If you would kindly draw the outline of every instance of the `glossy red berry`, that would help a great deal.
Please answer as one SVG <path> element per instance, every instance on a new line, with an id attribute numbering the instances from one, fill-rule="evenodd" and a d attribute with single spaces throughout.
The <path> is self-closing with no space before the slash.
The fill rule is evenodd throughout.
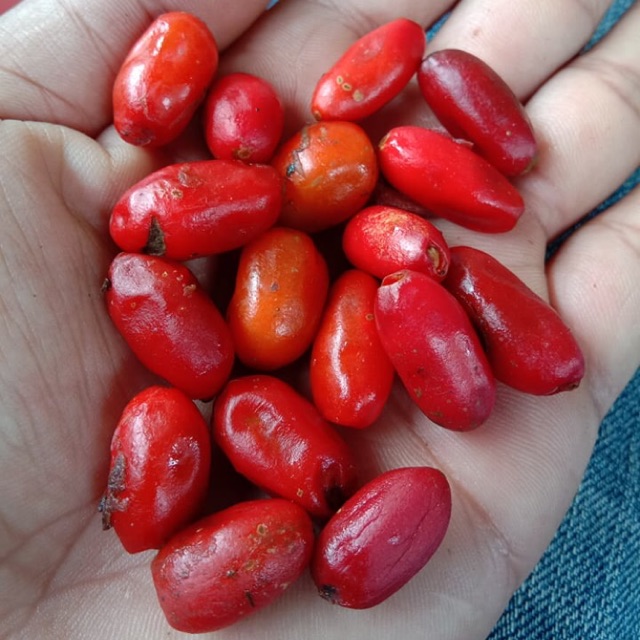
<path id="1" fill-rule="evenodd" d="M 381 341 L 409 395 L 424 414 L 438 425 L 457 431 L 470 430 L 482 424 L 490 415 L 495 402 L 496 387 L 494 378 L 478 337 L 464 309 L 442 285 L 425 274 L 405 270 L 392 274 L 384 279 L 378 291 L 375 307 L 376 324 Z"/>
<path id="2" fill-rule="evenodd" d="M 249 163 L 266 163 L 270 161 L 281 138 L 284 127 L 284 108 L 274 88 L 265 79 L 246 73 L 233 73 L 222 77 L 213 85 L 206 99 L 204 114 L 204 131 L 207 144 L 214 157 L 222 159 L 234 159 Z"/>
<path id="3" fill-rule="evenodd" d="M 100 505 L 104 529 L 113 527 L 125 549 L 130 553 L 159 548 L 175 533 L 189 523 L 201 508 L 208 489 L 211 452 L 211 441 L 207 424 L 194 403 L 182 392 L 174 388 L 153 386 L 137 394 L 126 406 L 115 429 L 111 444 L 111 458 L 107 488 Z"/>
<path id="4" fill-rule="evenodd" d="M 329 286 L 328 267 L 310 235 L 301 231 L 280 227 L 274 227 L 244 247 L 241 253 L 234 292 L 227 310 L 227 316 L 238 357 L 247 366 L 261 370 L 273 370 L 291 363 L 303 355 L 311 345 L 319 325 Z"/>
<path id="5" fill-rule="evenodd" d="M 392 129 L 380 142 L 378 156 L 381 170 L 386 179 L 397 189 L 436 214 L 469 229 L 489 233 L 501 233 L 512 229 L 524 211 L 524 202 L 519 192 L 504 176 L 487 161 L 473 152 L 469 147 L 439 132 L 421 127 L 407 125 Z"/>
<path id="6" fill-rule="evenodd" d="M 327 524 L 319 534 L 311 566 L 312 576 L 321 596 L 331 602 L 348 608 L 363 609 L 376 605 L 393 595 L 426 565 L 441 544 L 448 528 L 451 512 L 451 493 L 446 477 L 437 469 L 426 467 L 404 467 L 385 472 L 362 487 Z"/>
<path id="7" fill-rule="evenodd" d="M 282 201 L 280 180 L 275 170 L 269 165 L 246 165 L 242 162 L 229 160 L 209 160 L 170 165 L 152 173 L 131 187 L 120 197 L 110 216 L 110 236 L 123 251 L 143 252 L 173 260 L 184 260 L 226 252 L 244 245 L 260 235 L 274 224 L 279 217 Z"/>
<path id="8" fill-rule="evenodd" d="M 322 418 L 314 405 L 283 381 L 273 376 L 255 375 L 233 379 L 228 383 L 215 401 L 212 426 L 215 440 L 238 472 L 271 494 L 292 500 L 305 508 L 310 514 L 320 519 L 327 519 L 356 488 L 356 469 L 352 453 L 337 431 Z"/>
<path id="9" fill-rule="evenodd" d="M 417 71 L 425 49 L 426 40 L 423 28 L 415 22 L 405 18 L 400 18 L 389 22 L 369 32 L 352 44 L 331 69 L 322 76 L 314 91 L 311 104 L 311 111 L 316 120 L 338 120 L 357 121 L 373 114 L 398 95 Z"/>
<path id="10" fill-rule="evenodd" d="M 378 181 L 378 168 L 375 150 L 368 136 L 360 126 L 352 122 L 331 121 L 316 123 L 306 126 L 286 141 L 278 151 L 272 162 L 284 182 L 284 202 L 279 224 L 311 233 L 327 229 L 344 221 L 365 206 Z"/>
<path id="11" fill-rule="evenodd" d="M 234 359 L 234 350 L 230 332 L 221 314 L 190 270 L 184 265 L 148 255 L 121 253 L 115 257 L 110 267 L 104 287 L 107 310 L 114 324 L 133 352 L 146 367 L 195 399 L 208 399 L 215 395 L 229 377 Z"/>
<path id="12" fill-rule="evenodd" d="M 175 536 L 162 548 L 151 564 L 151 571 L 158 599 L 169 624 L 177 630 L 189 633 L 211 632 L 228 626 L 268 605 L 280 597 L 302 574 L 309 564 L 314 540 L 313 528 L 310 518 L 302 508 L 288 500 L 274 499 L 263 499 L 239 503 L 198 521 Z"/>
<path id="13" fill-rule="evenodd" d="M 558 313 L 509 269 L 487 253 L 471 247 L 458 246 L 451 249 L 451 269 L 443 284 L 459 301 L 473 322 L 482 339 L 493 373 L 498 380 L 521 391 L 537 395 L 547 395 L 572 389 L 579 385 L 585 370 L 584 358 L 578 343 Z"/>
<path id="14" fill-rule="evenodd" d="M 484 62 L 472 54 L 462 50 L 446 49 L 434 52 L 425 58 L 418 71 L 418 84 L 425 99 L 437 117 L 453 136 L 466 139 L 474 143 L 474 149 L 505 175 L 516 176 L 528 171 L 533 165 L 537 157 L 537 144 L 530 121 L 523 106 L 502 78 Z"/>
<path id="15" fill-rule="evenodd" d="M 378 281 L 367 273 L 355 269 L 344 272 L 333 284 L 322 320 L 312 348 L 310 366 L 310 384 L 314 403 L 325 419 L 344 426 L 363 428 L 370 426 L 380 415 L 389 396 L 394 378 L 394 369 L 380 341 L 374 319 L 374 303 L 378 287 Z"/>
<path id="16" fill-rule="evenodd" d="M 204 98 L 218 67 L 218 48 L 214 37 L 206 25 L 195 16 L 185 12 L 170 12 L 158 16 L 133 46 L 124 61 L 114 82 L 113 95 L 114 125 L 121 137 L 131 144 L 142 146 L 162 146 L 174 140 L 186 127 L 197 108 Z"/>
<path id="17" fill-rule="evenodd" d="M 440 282 L 446 274 L 449 263 L 449 249 L 442 233 L 436 226 L 422 217 L 395 207 L 375 205 L 364 209 L 349 220 L 344 230 L 342 245 L 346 256 L 353 265 L 381 279 L 394 272 L 404 269 L 423 272 Z"/>

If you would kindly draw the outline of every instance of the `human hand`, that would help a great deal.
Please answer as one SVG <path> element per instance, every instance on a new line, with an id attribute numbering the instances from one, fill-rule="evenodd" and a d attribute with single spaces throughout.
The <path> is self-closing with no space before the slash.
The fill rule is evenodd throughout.
<path id="1" fill-rule="evenodd" d="M 109 439 L 126 400 L 152 380 L 126 348 L 107 317 L 99 289 L 115 247 L 108 241 L 107 220 L 113 203 L 128 186 L 162 164 L 200 151 L 181 143 L 161 154 L 124 145 L 110 126 L 110 85 L 129 46 L 157 13 L 178 8 L 195 13 L 207 21 L 223 49 L 222 70 L 243 70 L 264 76 L 276 86 L 286 103 L 291 132 L 307 118 L 313 83 L 355 37 L 400 14 L 428 26 L 452 1 L 370 0 L 301 3 L 290 0 L 264 16 L 265 0 L 189 2 L 125 2 L 29 0 L 0 19 L 0 207 L 3 224 L 0 239 L 0 349 L 3 365 L 0 377 L 0 633 L 14 638 L 125 639 L 180 637 L 169 631 L 156 600 L 149 569 L 152 552 L 128 556 L 114 535 L 101 532 L 97 506 L 107 474 Z M 389 467 L 428 464 L 444 470 L 453 486 L 453 516 L 448 535 L 429 565 L 400 592 L 374 609 L 356 612 L 337 608 L 320 599 L 307 576 L 271 607 L 214 636 L 221 638 L 314 638 L 387 639 L 392 637 L 476 640 L 486 636 L 516 588 L 540 558 L 577 489 L 603 416 L 640 363 L 640 231 L 638 190 L 575 232 L 549 264 L 543 263 L 546 243 L 578 220 L 616 188 L 640 161 L 639 91 L 640 5 L 636 4 L 616 29 L 590 53 L 573 60 L 609 3 L 603 0 L 585 4 L 535 0 L 460 3 L 429 48 L 452 46 L 469 49 L 494 67 L 527 104 L 542 149 L 537 169 L 518 181 L 528 209 L 512 233 L 488 237 L 439 222 L 450 244 L 471 244 L 494 254 L 555 305 L 586 353 L 587 375 L 578 390 L 538 399 L 500 386 L 492 419 L 473 433 L 452 433 L 427 422 L 398 386 L 381 420 L 367 431 L 348 434 L 367 477 Z M 396 121 L 429 123 L 428 109 L 410 91 L 370 127 L 378 132 Z"/>

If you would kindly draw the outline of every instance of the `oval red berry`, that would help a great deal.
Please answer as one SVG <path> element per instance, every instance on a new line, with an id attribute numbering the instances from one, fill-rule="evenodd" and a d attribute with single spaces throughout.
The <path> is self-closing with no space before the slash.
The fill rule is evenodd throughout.
<path id="1" fill-rule="evenodd" d="M 471 247 L 460 246 L 451 248 L 451 269 L 443 284 L 461 303 L 481 336 L 492 370 L 498 380 L 521 391 L 537 395 L 548 395 L 578 387 L 584 374 L 585 366 L 583 354 L 574 336 L 553 307 L 535 293 L 509 269 L 487 253 Z"/>
<path id="2" fill-rule="evenodd" d="M 329 286 L 329 277 L 326 262 L 309 235 L 293 229 L 274 227 L 243 248 L 237 272 L 235 289 L 227 311 L 228 322 L 233 335 L 238 358 L 246 365 L 259 370 L 273 370 L 291 363 L 300 357 L 311 345 L 317 331 Z"/>
<path id="3" fill-rule="evenodd" d="M 208 490 L 211 453 L 211 441 L 207 424 L 194 403 L 182 392 L 173 388 L 153 386 L 137 394 L 126 406 L 115 429 L 111 444 L 111 460 L 107 488 L 100 505 L 104 528 L 113 527 L 125 549 L 130 553 L 159 548 L 175 533 L 197 515 Z"/>
<path id="4" fill-rule="evenodd" d="M 410 396 L 425 415 L 437 424 L 453 430 L 464 431 L 477 427 L 489 417 L 495 402 L 496 387 L 494 378 L 478 337 L 462 306 L 443 286 L 425 274 L 409 271 L 400 271 L 385 278 L 378 291 L 375 307 L 376 325 L 383 345 Z"/>
<path id="5" fill-rule="evenodd" d="M 311 104 L 311 112 L 317 120 L 339 120 L 356 121 L 372 115 L 399 94 L 416 72 L 424 53 L 426 40 L 423 28 L 418 24 L 405 18 L 400 18 L 387 23 L 368 33 L 353 43 L 329 71 L 322 76 L 314 91 Z"/>
<path id="6" fill-rule="evenodd" d="M 195 399 L 208 399 L 215 395 L 229 377 L 234 359 L 233 343 L 230 332 L 221 314 L 190 270 L 183 265 L 156 257 L 137 254 L 121 253 L 112 261 L 104 287 L 108 313 L 116 327 L 133 352 L 146 367 Z"/>
<path id="7" fill-rule="evenodd" d="M 448 528 L 451 512 L 451 492 L 445 476 L 437 469 L 426 467 L 406 467 L 385 472 L 368 483 L 350 498 L 319 534 L 311 566 L 312 576 L 321 596 L 333 603 L 349 608 L 360 609 L 372 607 L 393 595 L 426 565 L 441 544 Z"/>
<path id="8" fill-rule="evenodd" d="M 356 469 L 351 451 L 337 432 L 320 415 L 315 406 L 284 382 L 272 376 L 258 375 L 232 379 L 215 400 L 212 425 L 214 438 L 238 472 L 270 493 L 296 502 L 320 519 L 327 519 L 355 489 Z"/>
<path id="9" fill-rule="evenodd" d="M 188 633 L 201 633 L 214 631 L 226 627 L 272 603 L 293 583 L 300 577 L 309 564 L 314 538 L 312 523 L 305 511 L 290 501 L 278 499 L 264 499 L 240 503 L 198 521 L 172 538 L 151 563 L 151 571 L 158 599 L 169 624 L 176 629 Z"/>
<path id="10" fill-rule="evenodd" d="M 524 211 L 524 202 L 519 192 L 498 170 L 463 144 L 439 132 L 415 126 L 402 126 L 392 129 L 381 141 L 378 154 L 381 171 L 389 182 L 397 189 L 436 214 L 460 225 L 474 230 L 489 233 L 501 233 L 512 229 Z"/>
<path id="11" fill-rule="evenodd" d="M 246 165 L 240 161 L 210 160 L 170 165 L 147 176 L 125 192 L 114 207 L 110 220 L 110 232 L 113 239 L 122 250 L 130 252 L 143 252 L 173 260 L 183 260 L 225 252 L 242 246 L 260 235 L 275 223 L 279 215 L 282 201 L 280 180 L 275 170 L 269 165 Z"/>
<path id="12" fill-rule="evenodd" d="M 381 279 L 397 270 L 408 269 L 425 273 L 440 282 L 446 274 L 449 263 L 449 249 L 441 231 L 430 222 L 419 216 L 395 207 L 377 205 L 365 208 L 348 221 L 344 231 L 342 244 L 346 256 L 353 265 Z"/>
<path id="13" fill-rule="evenodd" d="M 521 103 L 501 77 L 490 67 L 480 59 L 464 50 L 446 49 L 432 53 L 425 58 L 418 71 L 418 82 L 421 92 L 436 116 L 452 135 L 472 141 L 478 153 L 505 175 L 516 176 L 528 171 L 533 165 L 537 157 L 537 144 L 530 121 Z"/>
<path id="14" fill-rule="evenodd" d="M 185 12 L 171 12 L 159 16 L 136 42 L 125 59 L 114 82 L 113 95 L 114 125 L 121 137 L 131 144 L 142 146 L 162 146 L 175 139 L 185 128 L 204 97 L 218 67 L 218 50 L 216 41 L 206 25 L 198 18 Z"/>
<path id="15" fill-rule="evenodd" d="M 270 161 L 281 138 L 284 126 L 284 108 L 274 88 L 265 79 L 246 73 L 234 73 L 222 77 L 213 85 L 206 99 L 204 115 L 204 129 L 206 142 L 214 157 L 224 159 L 235 159 L 250 163 L 265 163 Z"/>
<path id="16" fill-rule="evenodd" d="M 378 170 L 375 150 L 369 138 L 362 128 L 354 123 L 336 121 L 315 123 L 305 127 L 285 142 L 275 156 L 272 162 L 284 182 L 284 202 L 279 224 L 310 232 L 316 232 L 341 223 L 362 208 L 367 202 L 377 184 Z"/>
<path id="17" fill-rule="evenodd" d="M 380 415 L 389 396 L 394 378 L 394 369 L 380 342 L 374 319 L 374 303 L 379 283 L 371 275 L 357 270 L 347 270 L 333 284 L 322 320 L 312 348 L 310 367 L 310 384 L 314 403 L 325 419 L 344 426 L 363 428 L 370 426 Z"/>

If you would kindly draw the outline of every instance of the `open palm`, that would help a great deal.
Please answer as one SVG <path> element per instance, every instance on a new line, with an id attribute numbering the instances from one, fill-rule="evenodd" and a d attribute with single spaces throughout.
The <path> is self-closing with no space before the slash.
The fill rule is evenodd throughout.
<path id="1" fill-rule="evenodd" d="M 109 439 L 126 400 L 152 379 L 130 354 L 106 315 L 99 287 L 115 250 L 106 232 L 109 210 L 124 189 L 161 164 L 176 158 L 126 146 L 110 129 L 110 85 L 128 47 L 156 14 L 177 8 L 195 12 L 209 23 L 224 53 L 222 67 L 256 73 L 270 79 L 286 101 L 291 130 L 308 118 L 307 107 L 314 81 L 355 37 L 400 14 L 428 26 L 453 3 L 447 0 L 368 0 L 297 2 L 287 0 L 264 16 L 265 0 L 163 1 L 29 0 L 0 19 L 0 356 L 0 635 L 14 638 L 173 638 L 157 604 L 148 566 L 153 552 L 127 556 L 112 533 L 103 534 L 96 510 L 107 472 Z M 471 244 L 494 254 L 555 305 L 580 341 L 587 360 L 587 376 L 578 391 L 537 399 L 500 386 L 494 417 L 477 431 L 459 435 L 434 426 L 414 409 L 403 390 L 397 387 L 381 420 L 367 432 L 347 434 L 367 476 L 389 467 L 426 463 L 443 469 L 452 484 L 454 505 L 450 531 L 430 565 L 399 593 L 375 609 L 359 612 L 342 610 L 319 599 L 308 576 L 270 608 L 220 633 L 219 638 L 481 639 L 487 635 L 512 594 L 542 555 L 576 490 L 589 457 L 601 419 L 640 361 L 640 192 L 636 192 L 575 232 L 549 264 L 544 263 L 545 246 L 615 189 L 640 162 L 640 7 L 638 3 L 601 45 L 567 65 L 588 38 L 609 2 L 569 3 L 550 1 L 468 0 L 459 4 L 430 47 L 465 47 L 489 62 L 525 100 L 542 147 L 539 166 L 519 183 L 528 208 L 515 230 L 503 236 L 482 236 L 442 223 L 450 244 Z M 410 96 L 387 111 L 384 124 L 371 122 L 372 131 L 399 121 L 428 122 L 428 111 Z"/>

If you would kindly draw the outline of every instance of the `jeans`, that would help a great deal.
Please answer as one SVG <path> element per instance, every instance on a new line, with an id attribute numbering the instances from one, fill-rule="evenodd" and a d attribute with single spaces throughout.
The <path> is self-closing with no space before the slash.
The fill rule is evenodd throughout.
<path id="1" fill-rule="evenodd" d="M 490 640 L 640 640 L 640 368 L 602 423 L 594 452 L 579 491 L 552 543 L 534 571 L 516 593 L 490 636 Z"/>
<path id="2" fill-rule="evenodd" d="M 603 421 L 593 454 L 577 495 L 549 548 L 533 572 L 516 593 L 488 640 L 640 640 L 640 368 Z M 603 36 L 633 2 L 629 0 L 617 0 L 604 18 L 590 45 Z M 621 188 L 590 215 L 596 215 L 621 197 L 640 181 L 639 168 Z"/>

